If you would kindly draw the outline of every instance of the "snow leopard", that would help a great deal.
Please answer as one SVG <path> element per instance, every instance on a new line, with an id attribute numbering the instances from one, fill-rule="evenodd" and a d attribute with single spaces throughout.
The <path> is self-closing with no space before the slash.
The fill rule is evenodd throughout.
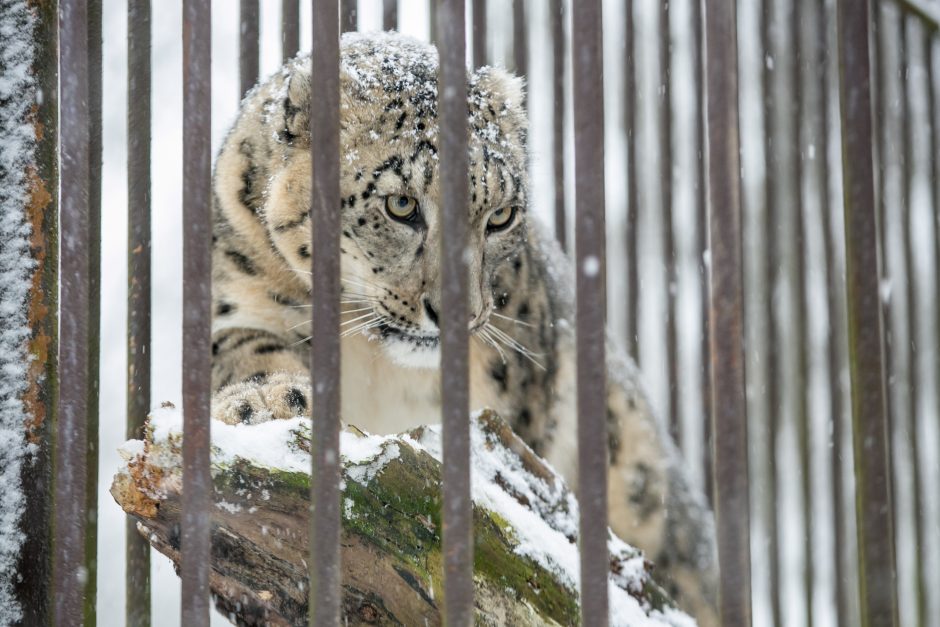
<path id="1" fill-rule="evenodd" d="M 437 51 L 433 46 L 393 33 L 342 36 L 340 69 L 341 215 L 341 401 L 343 421 L 377 434 L 396 433 L 441 421 L 438 323 L 441 313 L 440 235 L 442 203 L 438 155 Z M 212 362 L 213 417 L 235 425 L 310 414 L 309 370 L 311 293 L 311 139 L 309 111 L 319 87 L 311 82 L 311 56 L 302 54 L 248 93 L 216 159 L 213 179 Z M 470 390 L 472 408 L 494 408 L 536 453 L 548 461 L 573 486 L 578 485 L 574 305 L 570 263 L 554 240 L 531 215 L 524 81 L 495 66 L 468 72 L 469 186 L 467 263 L 469 268 Z M 608 340 L 607 413 L 607 456 L 610 528 L 653 561 L 657 580 L 703 625 L 716 625 L 716 562 L 713 521 L 701 494 L 694 489 L 672 440 L 654 413 L 635 366 Z"/>

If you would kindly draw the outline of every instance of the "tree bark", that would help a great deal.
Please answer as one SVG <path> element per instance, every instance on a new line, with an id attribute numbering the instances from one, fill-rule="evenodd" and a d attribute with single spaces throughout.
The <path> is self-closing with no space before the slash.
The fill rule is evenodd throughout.
<path id="1" fill-rule="evenodd" d="M 364 462 L 343 460 L 342 586 L 344 619 L 348 625 L 441 625 L 442 577 L 441 540 L 441 463 L 428 452 L 440 441 L 436 431 L 420 429 L 408 435 L 384 439 L 376 453 Z M 216 504 L 211 514 L 212 544 L 211 586 L 218 608 L 238 625 L 307 625 L 307 576 L 310 473 L 268 467 L 214 449 L 212 462 Z M 575 624 L 578 620 L 578 597 L 566 575 L 518 552 L 521 534 L 511 516 L 474 502 L 476 612 L 478 624 Z M 110 492 L 125 511 L 136 518 L 138 530 L 179 568 L 181 476 L 178 433 L 156 441 L 150 428 L 142 452 L 125 453 L 128 465 L 116 476 Z M 558 476 L 495 415 L 486 411 L 473 421 L 483 438 L 484 455 L 499 454 L 518 468 L 511 478 L 495 475 L 493 485 L 544 519 L 548 529 L 564 533 L 573 500 Z M 630 547 L 611 554 L 612 580 L 638 600 L 647 613 L 673 606 L 649 575 L 651 565 L 644 561 L 639 578 L 628 582 L 622 573 L 635 571 L 626 562 L 643 559 Z M 293 450 L 309 451 L 309 421 L 291 434 Z M 353 428 L 346 428 L 344 437 L 366 437 Z M 574 542 L 576 538 L 561 536 L 561 541 Z"/>

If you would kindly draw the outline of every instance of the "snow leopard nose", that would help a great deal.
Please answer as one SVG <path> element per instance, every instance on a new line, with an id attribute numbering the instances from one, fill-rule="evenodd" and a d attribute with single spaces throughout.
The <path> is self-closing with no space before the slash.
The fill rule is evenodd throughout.
<path id="1" fill-rule="evenodd" d="M 439 328 L 439 320 L 437 311 L 433 307 L 430 303 L 429 299 L 426 296 L 423 300 L 424 309 L 426 314 L 428 318 L 433 324 Z"/>

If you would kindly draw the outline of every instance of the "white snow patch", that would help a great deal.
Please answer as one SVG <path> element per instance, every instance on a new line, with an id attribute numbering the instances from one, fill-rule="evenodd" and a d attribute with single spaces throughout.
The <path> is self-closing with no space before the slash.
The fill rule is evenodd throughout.
<path id="1" fill-rule="evenodd" d="M 28 462 L 28 448 L 25 439 L 26 410 L 21 399 L 26 389 L 29 358 L 26 347 L 30 332 L 27 320 L 27 308 L 31 272 L 34 266 L 29 247 L 30 228 L 25 212 L 29 197 L 29 186 L 26 179 L 27 169 L 34 163 L 35 133 L 30 120 L 30 109 L 36 100 L 37 90 L 32 73 L 34 16 L 25 0 L 0 0 L 0 118 L 0 274 L 0 415 L 0 627 L 20 623 L 22 610 L 14 593 L 17 565 L 24 535 L 19 525 L 25 501 L 20 481 L 23 464 Z"/>

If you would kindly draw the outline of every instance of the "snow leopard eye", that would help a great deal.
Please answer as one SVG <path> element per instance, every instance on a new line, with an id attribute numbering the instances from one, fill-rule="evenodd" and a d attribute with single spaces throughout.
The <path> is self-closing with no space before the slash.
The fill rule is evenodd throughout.
<path id="1" fill-rule="evenodd" d="M 517 206 L 509 206 L 500 208 L 491 213 L 486 227 L 488 232 L 494 232 L 503 230 L 507 228 L 512 224 L 517 212 Z"/>
<path id="2" fill-rule="evenodd" d="M 391 195 L 386 197 L 386 209 L 388 214 L 393 218 L 400 221 L 413 221 L 417 216 L 419 207 L 416 199 L 412 197 L 403 195 Z"/>

